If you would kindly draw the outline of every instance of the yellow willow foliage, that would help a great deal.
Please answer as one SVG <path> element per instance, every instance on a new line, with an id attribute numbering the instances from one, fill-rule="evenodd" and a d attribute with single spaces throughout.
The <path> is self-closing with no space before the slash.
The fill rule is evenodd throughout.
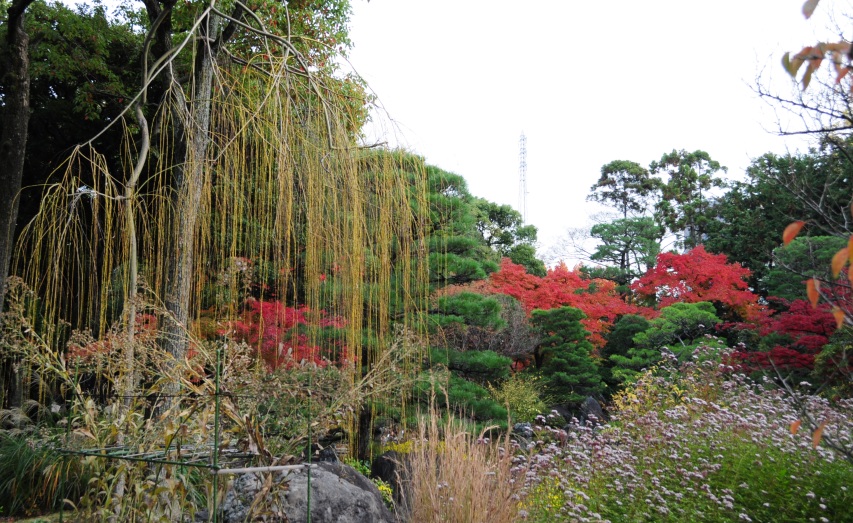
<path id="1" fill-rule="evenodd" d="M 350 383 L 360 379 L 372 363 L 381 360 L 399 323 L 417 330 L 415 319 L 426 300 L 428 272 L 424 234 L 428 206 L 423 160 L 401 152 L 367 150 L 356 147 L 349 109 L 360 110 L 336 81 L 311 84 L 309 78 L 285 73 L 283 68 L 264 75 L 253 67 L 233 68 L 216 67 L 211 107 L 210 139 L 204 158 L 184 157 L 175 134 L 194 132 L 176 124 L 180 113 L 188 111 L 183 92 L 172 91 L 150 119 L 151 146 L 142 175 L 131 198 L 125 198 L 126 186 L 138 156 L 136 122 L 125 121 L 121 172 L 111 172 L 104 157 L 89 147 L 79 147 L 56 173 L 60 181 L 48 188 L 39 214 L 23 233 L 17 272 L 39 296 L 33 311 L 40 324 L 67 326 L 53 330 L 47 345 L 60 352 L 71 331 L 83 331 L 99 340 L 117 328 L 126 330 L 129 347 L 123 367 L 112 372 L 134 373 L 133 366 L 149 364 L 134 349 L 135 311 L 157 315 L 160 327 L 171 312 L 165 295 L 170 259 L 190 245 L 176 244 L 176 218 L 189 195 L 174 192 L 174 177 L 203 173 L 199 212 L 192 231 L 193 255 L 189 324 L 182 326 L 184 335 L 212 368 L 213 354 L 204 351 L 202 322 L 224 332 L 245 308 L 236 280 L 228 282 L 231 292 L 222 296 L 211 292 L 219 277 L 238 259 L 249 259 L 262 286 L 259 300 L 278 300 L 290 307 L 304 307 L 343 320 L 351 368 Z M 136 243 L 139 289 L 128 288 L 133 276 L 129 256 Z M 311 345 L 321 343 L 316 329 L 308 330 Z M 389 402 L 406 396 L 391 390 Z"/>

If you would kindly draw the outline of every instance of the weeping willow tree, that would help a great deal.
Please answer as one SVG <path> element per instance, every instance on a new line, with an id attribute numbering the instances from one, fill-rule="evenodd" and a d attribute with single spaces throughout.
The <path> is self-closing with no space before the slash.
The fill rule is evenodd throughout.
<path id="1" fill-rule="evenodd" d="M 395 324 L 412 325 L 426 297 L 428 276 L 423 235 L 426 189 L 424 164 L 409 155 L 360 149 L 355 144 L 367 100 L 356 82 L 332 74 L 310 40 L 291 32 L 299 26 L 286 9 L 277 17 L 279 33 L 257 14 L 263 10 L 237 2 L 188 3 L 178 12 L 174 2 L 144 2 L 150 22 L 141 63 L 144 84 L 124 114 L 103 132 L 123 132 L 125 146 L 119 162 L 110 161 L 88 144 L 77 147 L 59 170 L 59 181 L 47 189 L 39 214 L 22 235 L 16 269 L 37 297 L 29 310 L 45 347 L 61 355 L 69 341 L 88 336 L 95 347 L 120 352 L 108 372 L 122 378 L 114 385 L 120 396 L 132 397 L 144 382 L 146 394 L 156 390 L 168 397 L 179 394 L 178 384 L 199 365 L 212 369 L 215 357 L 207 341 L 229 339 L 246 308 L 237 278 L 223 278 L 236 263 L 251 264 L 263 278 L 252 283 L 251 301 L 275 304 L 311 317 L 314 325 L 335 324 L 351 384 L 362 378 L 390 346 Z M 319 327 L 300 332 L 302 342 L 315 347 L 328 342 Z M 287 355 L 289 340 L 276 339 L 275 358 Z M 180 22 L 185 32 L 172 31 Z"/>

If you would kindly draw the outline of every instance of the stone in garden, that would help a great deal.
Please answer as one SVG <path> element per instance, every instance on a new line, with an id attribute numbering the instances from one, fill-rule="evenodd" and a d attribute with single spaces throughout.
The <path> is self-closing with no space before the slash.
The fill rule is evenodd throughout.
<path id="1" fill-rule="evenodd" d="M 587 421 L 591 421 L 595 425 L 603 424 L 607 421 L 606 416 L 601 405 L 596 399 L 591 396 L 588 396 L 580 408 L 580 419 L 581 423 L 585 423 Z"/>
<path id="2" fill-rule="evenodd" d="M 512 434 L 520 436 L 529 440 L 534 437 L 534 432 L 531 423 L 524 422 L 526 423 L 518 423 L 514 424 L 512 430 Z"/>
<path id="3" fill-rule="evenodd" d="M 371 476 L 384 481 L 392 487 L 394 503 L 398 506 L 403 506 L 403 485 L 407 484 L 410 475 L 406 456 L 395 451 L 387 451 L 374 459 L 371 465 Z"/>
<path id="4" fill-rule="evenodd" d="M 565 406 L 561 405 L 557 405 L 552 407 L 550 411 L 551 414 L 555 414 L 560 416 L 566 421 L 570 421 L 574 417 L 574 413 L 570 409 Z"/>
<path id="5" fill-rule="evenodd" d="M 307 523 L 307 488 L 308 476 L 306 468 L 283 472 L 261 473 L 246 473 L 235 476 L 220 509 L 222 516 L 219 520 L 228 523 L 241 523 L 256 517 L 266 521 L 287 521 L 291 523 Z M 350 466 L 337 462 L 322 462 L 311 468 L 311 523 L 394 523 L 396 519 L 383 502 L 381 494 L 373 483 Z M 257 505 L 250 519 L 249 512 L 257 495 L 264 487 L 264 481 L 268 474 L 273 474 L 273 481 L 262 502 Z"/>

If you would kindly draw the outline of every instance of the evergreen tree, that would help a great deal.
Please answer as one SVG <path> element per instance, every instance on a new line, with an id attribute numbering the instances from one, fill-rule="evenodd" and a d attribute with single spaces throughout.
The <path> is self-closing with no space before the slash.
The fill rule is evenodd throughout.
<path id="1" fill-rule="evenodd" d="M 485 243 L 477 228 L 477 216 L 476 207 L 463 177 L 432 166 L 426 166 L 430 223 L 427 224 L 430 276 L 430 283 L 433 288 L 439 288 L 451 284 L 461 284 L 486 278 L 488 274 L 498 269 L 498 264 L 493 252 Z"/>
<path id="2" fill-rule="evenodd" d="M 659 188 L 660 182 L 651 176 L 649 170 L 632 161 L 616 160 L 602 166 L 600 179 L 591 188 L 587 200 L 598 202 L 613 208 L 626 220 L 631 214 L 641 215 L 646 211 L 650 200 Z"/>
<path id="3" fill-rule="evenodd" d="M 636 334 L 633 338 L 633 346 L 627 350 L 627 355 L 611 354 L 610 359 L 615 365 L 612 371 L 613 378 L 617 381 L 627 381 L 636 376 L 642 369 L 647 368 L 662 360 L 664 351 L 669 351 L 678 357 L 691 353 L 693 349 L 701 343 L 705 335 L 711 333 L 720 321 L 713 304 L 709 302 L 698 302 L 696 303 L 675 303 L 662 309 L 660 316 L 651 321 L 648 328 Z"/>
<path id="4" fill-rule="evenodd" d="M 779 246 L 773 252 L 773 267 L 767 271 L 767 276 L 763 283 L 768 295 L 790 301 L 807 299 L 805 281 L 811 278 L 829 279 L 832 258 L 837 251 L 847 246 L 847 241 L 843 238 L 836 236 L 804 236 L 793 239 L 787 246 Z"/>
<path id="5" fill-rule="evenodd" d="M 649 217 L 621 218 L 608 223 L 597 224 L 591 228 L 590 235 L 602 242 L 590 257 L 592 261 L 603 263 L 615 269 L 601 276 L 615 281 L 621 285 L 626 285 L 635 278 L 640 276 L 655 265 L 657 256 L 661 249 L 661 240 L 666 230 Z"/>
<path id="6" fill-rule="evenodd" d="M 484 242 L 501 257 L 507 257 L 517 264 L 525 266 L 528 273 L 540 276 L 545 276 L 546 270 L 544 263 L 536 257 L 535 245 L 537 238 L 537 228 L 532 225 L 525 225 L 519 212 L 508 205 L 501 205 L 482 198 L 475 198 L 474 203 L 477 220 L 476 226 L 482 237 Z"/>
<path id="7" fill-rule="evenodd" d="M 548 310 L 533 310 L 530 322 L 541 331 L 541 341 L 535 355 L 537 366 L 542 373 L 549 397 L 554 401 L 561 404 L 578 404 L 588 396 L 600 393 L 604 387 L 597 366 L 591 357 L 592 345 L 587 339 L 588 333 L 579 321 L 586 317 L 581 310 L 571 307 L 562 307 Z"/>
<path id="8" fill-rule="evenodd" d="M 615 389 L 621 381 L 613 376 L 613 371 L 616 364 L 612 356 L 629 357 L 629 351 L 635 347 L 634 340 L 636 335 L 649 329 L 651 324 L 645 317 L 633 314 L 626 314 L 615 323 L 606 338 L 606 343 L 601 350 L 601 377 L 609 389 Z"/>
<path id="9" fill-rule="evenodd" d="M 498 329 L 506 325 L 500 316 L 501 307 L 498 299 L 471 292 L 460 292 L 462 293 L 441 297 L 438 301 L 438 309 L 432 312 L 432 320 L 436 325 L 443 326 L 454 324 L 470 325 L 487 328 Z"/>
<path id="10" fill-rule="evenodd" d="M 716 177 L 717 173 L 727 169 L 711 158 L 707 152 L 699 150 L 692 152 L 674 150 L 670 153 L 664 154 L 660 161 L 650 163 L 650 170 L 657 175 L 663 175 L 667 181 L 661 185 L 661 198 L 656 204 L 656 213 L 659 219 L 679 240 L 679 245 L 685 249 L 690 249 L 702 244 L 708 232 L 709 225 L 712 220 L 712 189 L 724 187 L 724 181 Z"/>

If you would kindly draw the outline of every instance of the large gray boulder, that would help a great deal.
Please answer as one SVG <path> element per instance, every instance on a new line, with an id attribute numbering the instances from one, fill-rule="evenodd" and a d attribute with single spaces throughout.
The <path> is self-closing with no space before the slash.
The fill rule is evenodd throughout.
<path id="1" fill-rule="evenodd" d="M 222 516 L 220 520 L 227 523 L 241 523 L 245 521 L 287 521 L 291 523 L 307 523 L 308 493 L 308 469 L 302 468 L 285 472 L 271 473 L 247 473 L 236 476 L 220 508 Z M 311 497 L 310 502 L 312 523 L 393 523 L 397 520 L 384 504 L 380 493 L 374 484 L 350 466 L 337 462 L 322 462 L 311 468 Z M 259 503 L 252 509 L 253 504 L 264 486 L 267 474 L 274 474 L 271 484 Z"/>
<path id="2" fill-rule="evenodd" d="M 596 399 L 591 396 L 588 396 L 580 407 L 580 422 L 583 423 L 590 422 L 596 426 L 606 423 L 607 418 L 600 403 Z"/>
<path id="3" fill-rule="evenodd" d="M 535 435 L 532 424 L 528 422 L 521 423 L 514 423 L 512 430 L 512 435 L 521 437 L 528 441 L 533 439 Z"/>

